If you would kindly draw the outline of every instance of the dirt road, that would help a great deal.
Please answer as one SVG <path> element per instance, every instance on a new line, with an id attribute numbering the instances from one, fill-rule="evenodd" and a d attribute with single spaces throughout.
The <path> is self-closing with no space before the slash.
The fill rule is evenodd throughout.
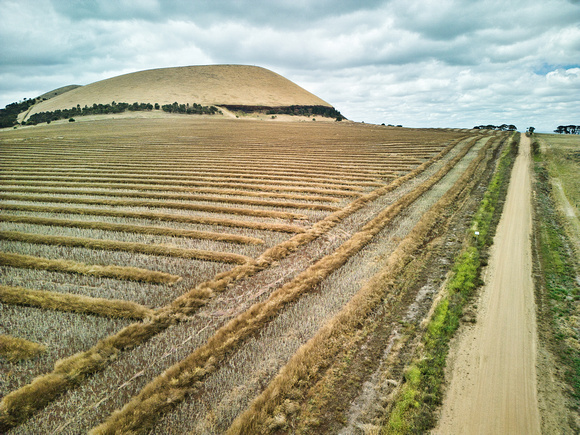
<path id="1" fill-rule="evenodd" d="M 531 213 L 530 140 L 522 134 L 519 153 L 514 166 L 504 209 L 495 237 L 488 268 L 484 278 L 485 284 L 478 302 L 477 322 L 460 336 L 450 357 L 451 380 L 444 403 L 439 424 L 434 433 L 443 434 L 540 434 L 540 426 L 536 382 L 536 327 L 532 272 L 532 261 L 530 237 L 532 222 Z"/>

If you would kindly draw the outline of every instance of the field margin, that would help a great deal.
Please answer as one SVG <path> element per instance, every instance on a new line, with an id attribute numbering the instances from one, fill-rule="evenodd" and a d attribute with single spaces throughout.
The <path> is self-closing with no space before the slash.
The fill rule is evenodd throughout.
<path id="1" fill-rule="evenodd" d="M 580 432 L 580 419 L 577 414 L 580 407 L 580 339 L 577 328 L 579 316 L 578 301 L 580 297 L 580 287 L 577 279 L 579 271 L 575 262 L 573 248 L 565 227 L 565 218 L 557 204 L 557 194 L 552 182 L 554 167 L 550 165 L 549 158 L 541 149 L 536 138 L 532 138 L 533 159 L 534 219 L 533 243 L 535 295 L 536 299 L 540 344 L 546 347 L 554 360 L 548 369 L 564 387 L 567 410 L 562 414 L 562 410 L 548 409 L 548 413 L 555 412 L 567 420 L 571 433 Z M 540 377 L 540 387 L 545 388 Z"/>
<path id="2" fill-rule="evenodd" d="M 487 261 L 488 250 L 492 243 L 495 230 L 500 218 L 512 168 L 518 151 L 519 136 L 516 134 L 511 137 L 500 158 L 497 167 L 479 208 L 474 216 L 470 230 L 465 239 L 465 247 L 456 259 L 449 278 L 442 292 L 443 296 L 434 308 L 432 315 L 426 325 L 423 338 L 413 361 L 405 371 L 404 382 L 395 394 L 389 415 L 382 430 L 384 434 L 424 433 L 433 428 L 436 420 L 435 413 L 443 398 L 444 372 L 451 339 L 459 327 L 466 307 L 481 284 L 480 274 L 481 268 Z M 477 230 L 479 235 L 475 236 Z"/>

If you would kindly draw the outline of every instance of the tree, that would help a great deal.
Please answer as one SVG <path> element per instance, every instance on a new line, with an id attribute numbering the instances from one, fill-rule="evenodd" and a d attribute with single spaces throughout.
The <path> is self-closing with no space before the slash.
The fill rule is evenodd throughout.
<path id="1" fill-rule="evenodd" d="M 580 134 L 580 126 L 573 125 L 569 125 L 565 126 L 561 125 L 557 127 L 557 129 L 553 132 L 560 134 Z"/>

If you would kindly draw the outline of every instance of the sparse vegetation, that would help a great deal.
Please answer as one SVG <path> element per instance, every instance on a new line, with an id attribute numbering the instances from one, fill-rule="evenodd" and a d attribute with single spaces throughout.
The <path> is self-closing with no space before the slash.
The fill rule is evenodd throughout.
<path id="1" fill-rule="evenodd" d="M 559 125 L 554 131 L 554 133 L 563 134 L 580 134 L 580 130 L 579 126 L 575 125 L 569 125 L 563 126 L 565 125 Z"/>
<path id="2" fill-rule="evenodd" d="M 225 105 L 224 107 L 232 111 L 246 113 L 261 112 L 270 115 L 286 115 L 311 117 L 315 115 L 324 117 L 333 118 L 337 121 L 341 121 L 346 119 L 340 112 L 333 107 L 327 106 L 317 106 L 297 105 L 277 107 L 257 106 L 231 105 Z"/>
<path id="3" fill-rule="evenodd" d="M 202 384 L 251 339 L 259 339 L 261 331 L 289 307 L 317 289 L 389 225 L 396 225 L 408 207 L 436 187 L 448 189 L 441 180 L 465 158 L 465 166 L 474 156 L 467 154 L 478 141 L 491 139 L 478 133 L 431 130 L 386 129 L 368 125 L 324 123 L 262 123 L 258 126 L 233 120 L 198 120 L 178 117 L 144 123 L 131 120 L 101 121 L 100 127 L 116 121 L 115 128 L 96 131 L 90 123 L 55 125 L 20 142 L 26 131 L 8 131 L 0 139 L 3 229 L 0 235 L 0 265 L 7 273 L 0 276 L 0 299 L 15 321 L 7 327 L 18 329 L 19 313 L 44 311 L 114 322 L 129 318 L 111 333 L 83 337 L 74 354 L 59 354 L 59 361 L 45 357 L 33 371 L 22 370 L 24 382 L 12 384 L 0 403 L 0 429 L 26 430 L 33 426 L 48 432 L 79 423 L 78 431 L 86 432 L 104 422 L 111 431 L 153 426 L 154 410 L 167 411 Z M 85 408 L 81 423 L 65 402 L 87 386 L 100 406 Z M 132 410 L 144 408 L 153 420 L 141 421 Z M 184 335 L 178 345 L 172 338 L 175 333 Z M 200 343 L 187 351 L 190 339 Z M 132 358 L 148 350 L 150 356 Z"/>
<path id="4" fill-rule="evenodd" d="M 578 283 L 578 247 L 578 233 L 574 225 L 574 216 L 567 216 L 565 198 L 570 198 L 576 210 L 580 191 L 577 182 L 578 160 L 574 159 L 575 146 L 562 139 L 541 135 L 541 141 L 551 145 L 542 152 L 537 144 L 534 148 L 534 189 L 536 197 L 535 206 L 535 252 L 537 261 L 536 296 L 539 300 L 539 318 L 546 327 L 541 332 L 544 339 L 552 345 L 552 350 L 557 356 L 566 383 L 570 388 L 569 392 L 573 408 L 577 409 L 580 403 L 580 338 L 576 327 L 579 317 L 577 302 L 580 298 L 580 289 Z M 563 199 L 555 183 L 560 183 L 565 194 Z M 577 423 L 569 421 L 570 427 L 577 427 Z"/>
<path id="5" fill-rule="evenodd" d="M 394 434 L 424 432 L 432 428 L 434 421 L 434 410 L 442 401 L 442 384 L 450 339 L 459 326 L 464 307 L 472 297 L 474 291 L 481 283 L 479 276 L 482 259 L 486 254 L 493 237 L 493 231 L 501 214 L 501 198 L 506 195 L 510 172 L 517 153 L 518 143 L 516 135 L 503 152 L 494 175 L 481 204 L 474 218 L 469 232 L 466 236 L 467 246 L 455 261 L 452 275 L 446 286 L 446 296 L 438 303 L 428 324 L 422 342 L 422 347 L 414 362 L 410 366 L 405 377 L 405 382 L 399 392 L 391 413 L 385 426 L 385 432 Z M 476 238 L 472 236 L 475 228 L 484 229 Z"/>

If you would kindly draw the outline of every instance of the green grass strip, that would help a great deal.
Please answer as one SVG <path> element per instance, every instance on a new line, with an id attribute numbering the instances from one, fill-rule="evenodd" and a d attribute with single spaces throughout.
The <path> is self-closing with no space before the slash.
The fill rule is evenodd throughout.
<path id="1" fill-rule="evenodd" d="M 542 286 L 549 301 L 549 309 L 552 321 L 555 352 L 561 364 L 565 381 L 571 388 L 571 394 L 577 409 L 580 405 L 580 353 L 577 346 L 580 339 L 578 329 L 574 327 L 574 319 L 577 315 L 577 304 L 580 297 L 580 289 L 577 283 L 577 272 L 575 262 L 563 224 L 553 197 L 553 191 L 550 181 L 550 176 L 544 156 L 537 149 L 534 155 L 535 186 L 537 208 L 536 212 L 538 229 L 537 234 L 537 245 L 542 278 Z"/>
<path id="2" fill-rule="evenodd" d="M 405 373 L 405 381 L 396 397 L 393 407 L 383 430 L 384 434 L 407 434 L 428 432 L 436 422 L 434 410 L 440 405 L 443 395 L 442 389 L 446 362 L 450 340 L 458 328 L 463 312 L 463 308 L 472 296 L 474 290 L 481 284 L 480 275 L 482 252 L 492 243 L 493 235 L 501 210 L 499 202 L 507 190 L 510 173 L 517 154 L 518 137 L 514 136 L 509 146 L 503 152 L 483 200 L 473 219 L 468 239 L 469 245 L 457 258 L 452 269 L 452 275 L 447 284 L 447 294 L 436 307 L 423 337 L 423 347 L 421 357 L 413 362 Z M 480 233 L 476 239 L 473 235 L 476 228 Z"/>

